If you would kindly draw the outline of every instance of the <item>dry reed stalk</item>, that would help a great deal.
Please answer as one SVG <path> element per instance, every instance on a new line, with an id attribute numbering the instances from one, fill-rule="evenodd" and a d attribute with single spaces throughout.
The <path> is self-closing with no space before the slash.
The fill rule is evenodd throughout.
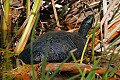
<path id="1" fill-rule="evenodd" d="M 108 34 L 108 23 L 107 18 L 104 23 L 104 38 L 106 38 Z M 105 15 L 106 14 L 108 5 L 107 4 L 107 0 L 103 0 L 103 15 Z"/>
<path id="2" fill-rule="evenodd" d="M 60 27 L 60 24 L 58 18 L 57 12 L 55 6 L 55 1 L 53 0 L 51 0 L 52 4 L 55 17 L 56 21 L 58 27 Z"/>
<path id="3" fill-rule="evenodd" d="M 118 24 L 107 36 L 107 40 L 120 28 L 120 24 Z M 106 42 L 106 41 L 105 40 L 105 42 Z"/>
<path id="4" fill-rule="evenodd" d="M 103 38 L 102 27 L 105 22 L 105 21 L 108 16 L 108 15 L 114 7 L 118 1 L 118 0 L 113 1 L 113 3 L 111 4 L 111 6 L 108 8 L 108 10 L 106 11 L 106 13 L 104 13 L 104 17 L 102 19 L 100 24 L 100 29 L 101 31 L 100 32 L 101 32 L 101 39 L 103 41 L 103 43 L 106 42 L 115 32 L 117 29 L 119 29 L 119 25 L 109 34 L 109 37 L 105 31 L 107 31 L 108 32 L 108 30 L 107 30 L 106 25 L 105 28 L 106 30 L 103 31 L 106 33 L 104 34 L 106 38 Z M 96 49 L 100 48 L 100 44 L 97 45 L 95 48 Z M 105 44 L 103 44 L 104 50 L 106 49 L 105 46 L 104 46 Z M 103 0 L 104 1 L 104 0 Z M 105 3 L 104 3 L 105 4 Z M 106 34 L 106 35 L 105 34 Z"/>
<path id="5" fill-rule="evenodd" d="M 113 2 L 109 8 L 108 9 L 101 21 L 100 27 L 101 31 L 101 40 L 103 41 L 102 28 L 103 25 L 107 17 L 110 12 L 114 7 L 115 5 L 118 1 L 119 0 L 117 0 L 113 1 Z"/>
<path id="6" fill-rule="evenodd" d="M 110 26 L 108 30 L 109 34 L 107 37 L 109 39 L 105 40 L 107 39 L 103 39 L 104 42 L 109 42 L 117 36 L 119 35 L 119 31 L 117 33 L 117 29 L 118 30 L 120 30 L 120 23 L 119 25 L 120 20 L 118 19 L 119 20 L 111 24 L 110 25 Z M 100 49 L 100 45 L 99 43 L 95 48 L 96 51 L 99 47 Z M 100 30 L 96 31 L 99 32 L 100 34 Z M 100 35 L 98 33 L 96 34 Z M 96 42 L 98 43 L 98 41 Z"/>
<path id="7" fill-rule="evenodd" d="M 30 18 L 28 22 L 30 23 L 28 24 L 27 24 L 22 36 L 14 51 L 16 53 L 19 55 L 23 50 L 25 46 L 30 35 L 30 33 L 32 29 L 33 25 L 35 21 L 35 19 L 37 16 L 38 10 L 40 10 L 41 2 L 37 4 L 40 4 L 36 7 L 34 7 L 38 9 L 35 10 L 34 8 L 34 13 L 35 11 L 36 15 L 32 15 L 31 19 L 30 21 Z M 30 13 L 32 14 L 32 12 Z"/>

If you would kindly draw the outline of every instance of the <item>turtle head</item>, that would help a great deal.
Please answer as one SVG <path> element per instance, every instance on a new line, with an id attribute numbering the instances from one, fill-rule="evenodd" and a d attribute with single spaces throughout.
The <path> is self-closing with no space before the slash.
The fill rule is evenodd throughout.
<path id="1" fill-rule="evenodd" d="M 90 15 L 84 19 L 82 23 L 78 32 L 79 35 L 85 37 L 86 37 L 87 34 L 89 30 L 92 26 L 93 23 L 95 19 L 94 20 L 94 15 L 92 15 L 94 14 Z"/>

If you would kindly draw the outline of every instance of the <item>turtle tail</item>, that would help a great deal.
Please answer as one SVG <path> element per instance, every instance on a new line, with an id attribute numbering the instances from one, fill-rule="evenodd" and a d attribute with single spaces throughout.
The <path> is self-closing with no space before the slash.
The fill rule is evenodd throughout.
<path id="1" fill-rule="evenodd" d="M 78 32 L 79 34 L 80 35 L 84 37 L 86 37 L 87 34 L 90 28 L 91 28 L 94 21 L 94 15 L 92 15 L 94 14 L 90 15 L 84 19 L 82 23 Z"/>

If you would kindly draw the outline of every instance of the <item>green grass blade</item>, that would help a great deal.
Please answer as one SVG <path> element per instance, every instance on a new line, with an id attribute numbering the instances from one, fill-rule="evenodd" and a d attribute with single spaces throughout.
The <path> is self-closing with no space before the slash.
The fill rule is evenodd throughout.
<path id="1" fill-rule="evenodd" d="M 87 45 L 89 41 L 92 36 L 92 33 L 88 38 L 84 47 L 82 54 L 80 63 L 82 63 L 83 59 L 87 46 Z"/>
<path id="2" fill-rule="evenodd" d="M 49 78 L 50 74 L 49 76 L 50 71 L 49 71 L 46 73 L 45 80 L 49 80 Z"/>
<path id="3" fill-rule="evenodd" d="M 115 56 L 111 56 L 109 61 L 108 64 L 108 65 L 104 74 L 102 78 L 102 80 L 107 80 L 106 76 L 108 76 L 108 71 L 110 67 L 111 64 L 117 56 L 118 54 L 115 55 Z M 115 53 L 113 51 L 112 55 Z"/>
<path id="4" fill-rule="evenodd" d="M 78 77 L 82 75 L 80 74 L 78 74 L 66 80 L 76 80 L 74 79 Z"/>
<path id="5" fill-rule="evenodd" d="M 94 60 L 93 67 L 93 68 L 87 76 L 85 80 L 94 80 L 96 75 L 96 67 L 97 67 L 100 60 L 100 59 L 99 57 L 98 61 Z"/>
<path id="6" fill-rule="evenodd" d="M 31 52 L 33 52 L 32 48 L 33 50 L 32 44 L 33 46 L 33 36 L 36 34 L 34 32 L 38 22 L 40 15 L 40 13 L 38 13 L 38 15 L 33 28 L 31 36 L 30 46 L 30 50 L 31 60 L 32 72 L 32 76 L 33 80 L 36 80 L 34 71 L 34 67 L 33 64 L 34 66 L 33 61 L 33 53 Z"/>
<path id="7" fill-rule="evenodd" d="M 46 48 L 46 52 L 45 52 L 43 61 L 42 62 L 42 73 L 41 80 L 44 80 L 45 75 L 45 71 L 44 71 L 46 67 L 47 62 L 47 58 L 46 60 L 48 52 L 48 48 Z"/>
<path id="8" fill-rule="evenodd" d="M 81 80 L 85 80 L 86 68 L 85 68 L 82 75 Z"/>
<path id="9" fill-rule="evenodd" d="M 78 65 L 77 61 L 74 55 L 73 51 L 70 52 L 72 57 L 74 61 L 76 66 L 78 69 L 81 75 L 82 73 L 82 71 Z"/>
<path id="10" fill-rule="evenodd" d="M 59 72 L 59 70 L 64 63 L 70 58 L 68 56 L 60 65 L 52 74 L 50 77 L 50 80 L 52 80 L 55 75 Z"/>

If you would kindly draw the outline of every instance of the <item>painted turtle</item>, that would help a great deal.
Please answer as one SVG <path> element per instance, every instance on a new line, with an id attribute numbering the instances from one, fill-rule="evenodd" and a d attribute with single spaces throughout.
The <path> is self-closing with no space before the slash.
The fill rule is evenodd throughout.
<path id="1" fill-rule="evenodd" d="M 37 39 L 33 42 L 32 48 L 33 58 L 33 62 L 34 64 L 37 63 L 41 62 L 44 58 L 44 54 L 47 53 L 46 58 L 47 62 L 61 62 L 67 58 L 69 55 L 69 59 L 66 61 L 70 61 L 73 60 L 71 56 L 70 51 L 77 48 L 77 49 L 74 53 L 74 54 L 77 60 L 78 59 L 81 57 L 81 56 L 84 46 L 86 42 L 86 37 L 87 33 L 91 27 L 94 21 L 94 15 L 90 15 L 84 19 L 82 23 L 78 32 L 73 32 L 73 33 L 62 31 L 51 31 L 47 33 L 42 35 Z M 30 64 L 31 62 L 30 48 L 30 44 L 29 43 L 19 56 L 19 58 L 23 60 L 26 64 Z"/>

